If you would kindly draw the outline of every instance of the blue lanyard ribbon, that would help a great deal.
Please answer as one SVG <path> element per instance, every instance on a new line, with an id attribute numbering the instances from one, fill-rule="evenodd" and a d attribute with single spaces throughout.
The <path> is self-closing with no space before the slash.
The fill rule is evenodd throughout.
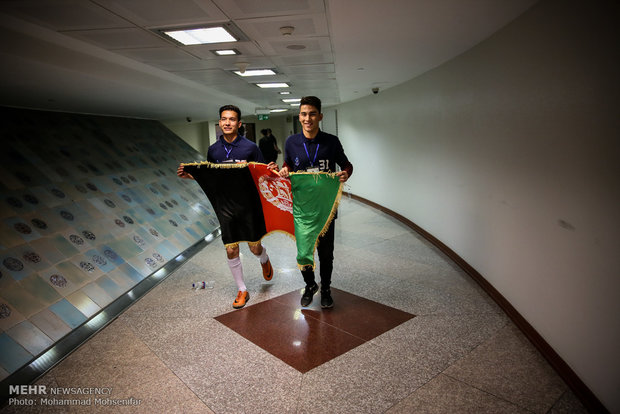
<path id="1" fill-rule="evenodd" d="M 226 152 L 226 159 L 229 159 L 230 154 L 233 148 L 232 144 L 229 150 L 228 148 L 227 148 L 225 144 L 223 144 L 224 148 Z"/>
<path id="2" fill-rule="evenodd" d="M 303 143 L 308 159 L 310 162 L 311 167 L 314 167 L 314 163 L 316 160 L 319 148 L 319 144 L 318 143 L 316 149 L 313 160 L 312 158 L 311 160 L 310 158 L 307 147 L 305 142 Z"/>

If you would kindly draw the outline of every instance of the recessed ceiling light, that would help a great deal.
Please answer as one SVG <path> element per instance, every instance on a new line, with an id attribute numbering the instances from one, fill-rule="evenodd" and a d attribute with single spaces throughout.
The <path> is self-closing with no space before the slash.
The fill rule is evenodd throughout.
<path id="1" fill-rule="evenodd" d="M 291 103 L 290 106 L 293 107 L 299 107 L 299 103 Z"/>
<path id="2" fill-rule="evenodd" d="M 254 69 L 250 70 L 245 70 L 244 72 L 238 71 L 234 71 L 234 73 L 238 75 L 243 77 L 252 76 L 265 76 L 276 75 L 276 74 L 273 70 L 269 69 Z"/>
<path id="3" fill-rule="evenodd" d="M 280 92 L 279 93 L 279 94 L 284 95 L 288 95 L 292 92 L 288 91 L 282 91 Z"/>
<path id="4" fill-rule="evenodd" d="M 256 87 L 257 86 L 261 88 L 279 88 L 290 87 L 290 85 L 289 84 L 280 82 L 281 83 L 256 83 Z"/>
<path id="5" fill-rule="evenodd" d="M 284 112 L 289 110 L 284 108 L 280 108 L 278 109 L 271 109 L 270 112 L 275 113 L 280 112 Z"/>
<path id="6" fill-rule="evenodd" d="M 217 27 L 209 27 L 180 30 L 162 30 L 163 33 L 184 45 L 191 45 L 215 43 L 234 42 L 238 40 L 229 33 L 224 27 L 219 26 Z"/>
<path id="7" fill-rule="evenodd" d="M 301 100 L 301 98 L 289 98 L 285 99 L 282 99 L 283 102 L 287 103 L 296 102 L 300 102 Z"/>
<path id="8" fill-rule="evenodd" d="M 213 53 L 219 56 L 225 56 L 236 55 L 240 55 L 240 52 L 235 49 L 221 49 L 219 50 L 212 50 Z"/>

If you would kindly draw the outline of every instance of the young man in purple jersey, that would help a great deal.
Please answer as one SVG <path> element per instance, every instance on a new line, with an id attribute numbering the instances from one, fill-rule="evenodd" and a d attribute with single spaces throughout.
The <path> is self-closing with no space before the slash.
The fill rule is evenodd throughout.
<path id="1" fill-rule="evenodd" d="M 219 110 L 220 117 L 219 125 L 223 133 L 214 144 L 209 147 L 207 154 L 207 161 L 214 163 L 264 162 L 263 156 L 256 144 L 242 136 L 238 133 L 241 126 L 241 112 L 239 108 L 233 105 L 224 105 Z M 239 255 L 239 247 L 238 243 L 234 245 L 226 245 L 228 265 L 239 290 L 233 304 L 233 308 L 238 309 L 244 307 L 250 297 L 244 282 L 242 265 Z M 266 251 L 260 242 L 247 245 L 251 251 L 260 261 L 264 279 L 270 281 L 273 276 L 273 269 Z M 179 165 L 177 175 L 182 178 L 194 179 L 191 175 L 183 170 L 183 166 Z"/>
<path id="2" fill-rule="evenodd" d="M 300 105 L 299 120 L 302 127 L 302 132 L 288 137 L 285 144 L 285 152 L 283 168 L 278 173 L 283 177 L 288 177 L 289 172 L 305 171 L 312 172 L 335 172 L 340 178 L 341 183 L 347 181 L 353 171 L 353 166 L 349 161 L 337 136 L 320 131 L 319 124 L 323 117 L 321 110 L 321 102 L 319 98 L 311 96 L 301 98 Z M 327 308 L 334 307 L 330 289 L 333 266 L 334 234 L 335 218 L 331 223 L 328 230 L 319 240 L 317 248 L 319 261 L 321 284 L 321 308 Z M 306 286 L 301 298 L 301 306 L 307 306 L 312 302 L 314 294 L 319 290 L 312 267 L 308 266 L 301 271 Z M 342 170 L 336 173 L 336 164 Z"/>

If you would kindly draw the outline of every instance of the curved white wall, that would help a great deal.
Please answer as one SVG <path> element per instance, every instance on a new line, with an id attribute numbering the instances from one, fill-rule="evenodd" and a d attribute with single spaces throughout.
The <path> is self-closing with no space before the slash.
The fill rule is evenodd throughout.
<path id="1" fill-rule="evenodd" d="M 614 27 L 618 9 L 611 0 L 593 2 L 544 0 L 495 35 L 453 60 L 413 80 L 383 92 L 337 107 L 339 134 L 356 171 L 349 183 L 353 193 L 392 209 L 425 229 L 451 248 L 488 280 L 562 357 L 611 412 L 620 412 L 620 352 L 620 263 L 618 255 L 620 228 L 620 160 L 618 95 L 618 31 Z"/>

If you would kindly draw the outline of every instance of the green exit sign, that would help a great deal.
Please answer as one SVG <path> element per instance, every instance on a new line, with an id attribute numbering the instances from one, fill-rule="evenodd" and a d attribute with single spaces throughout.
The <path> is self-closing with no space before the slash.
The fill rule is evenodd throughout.
<path id="1" fill-rule="evenodd" d="M 261 120 L 267 120 L 269 119 L 269 115 L 267 114 L 259 114 L 258 117 L 259 122 Z"/>

